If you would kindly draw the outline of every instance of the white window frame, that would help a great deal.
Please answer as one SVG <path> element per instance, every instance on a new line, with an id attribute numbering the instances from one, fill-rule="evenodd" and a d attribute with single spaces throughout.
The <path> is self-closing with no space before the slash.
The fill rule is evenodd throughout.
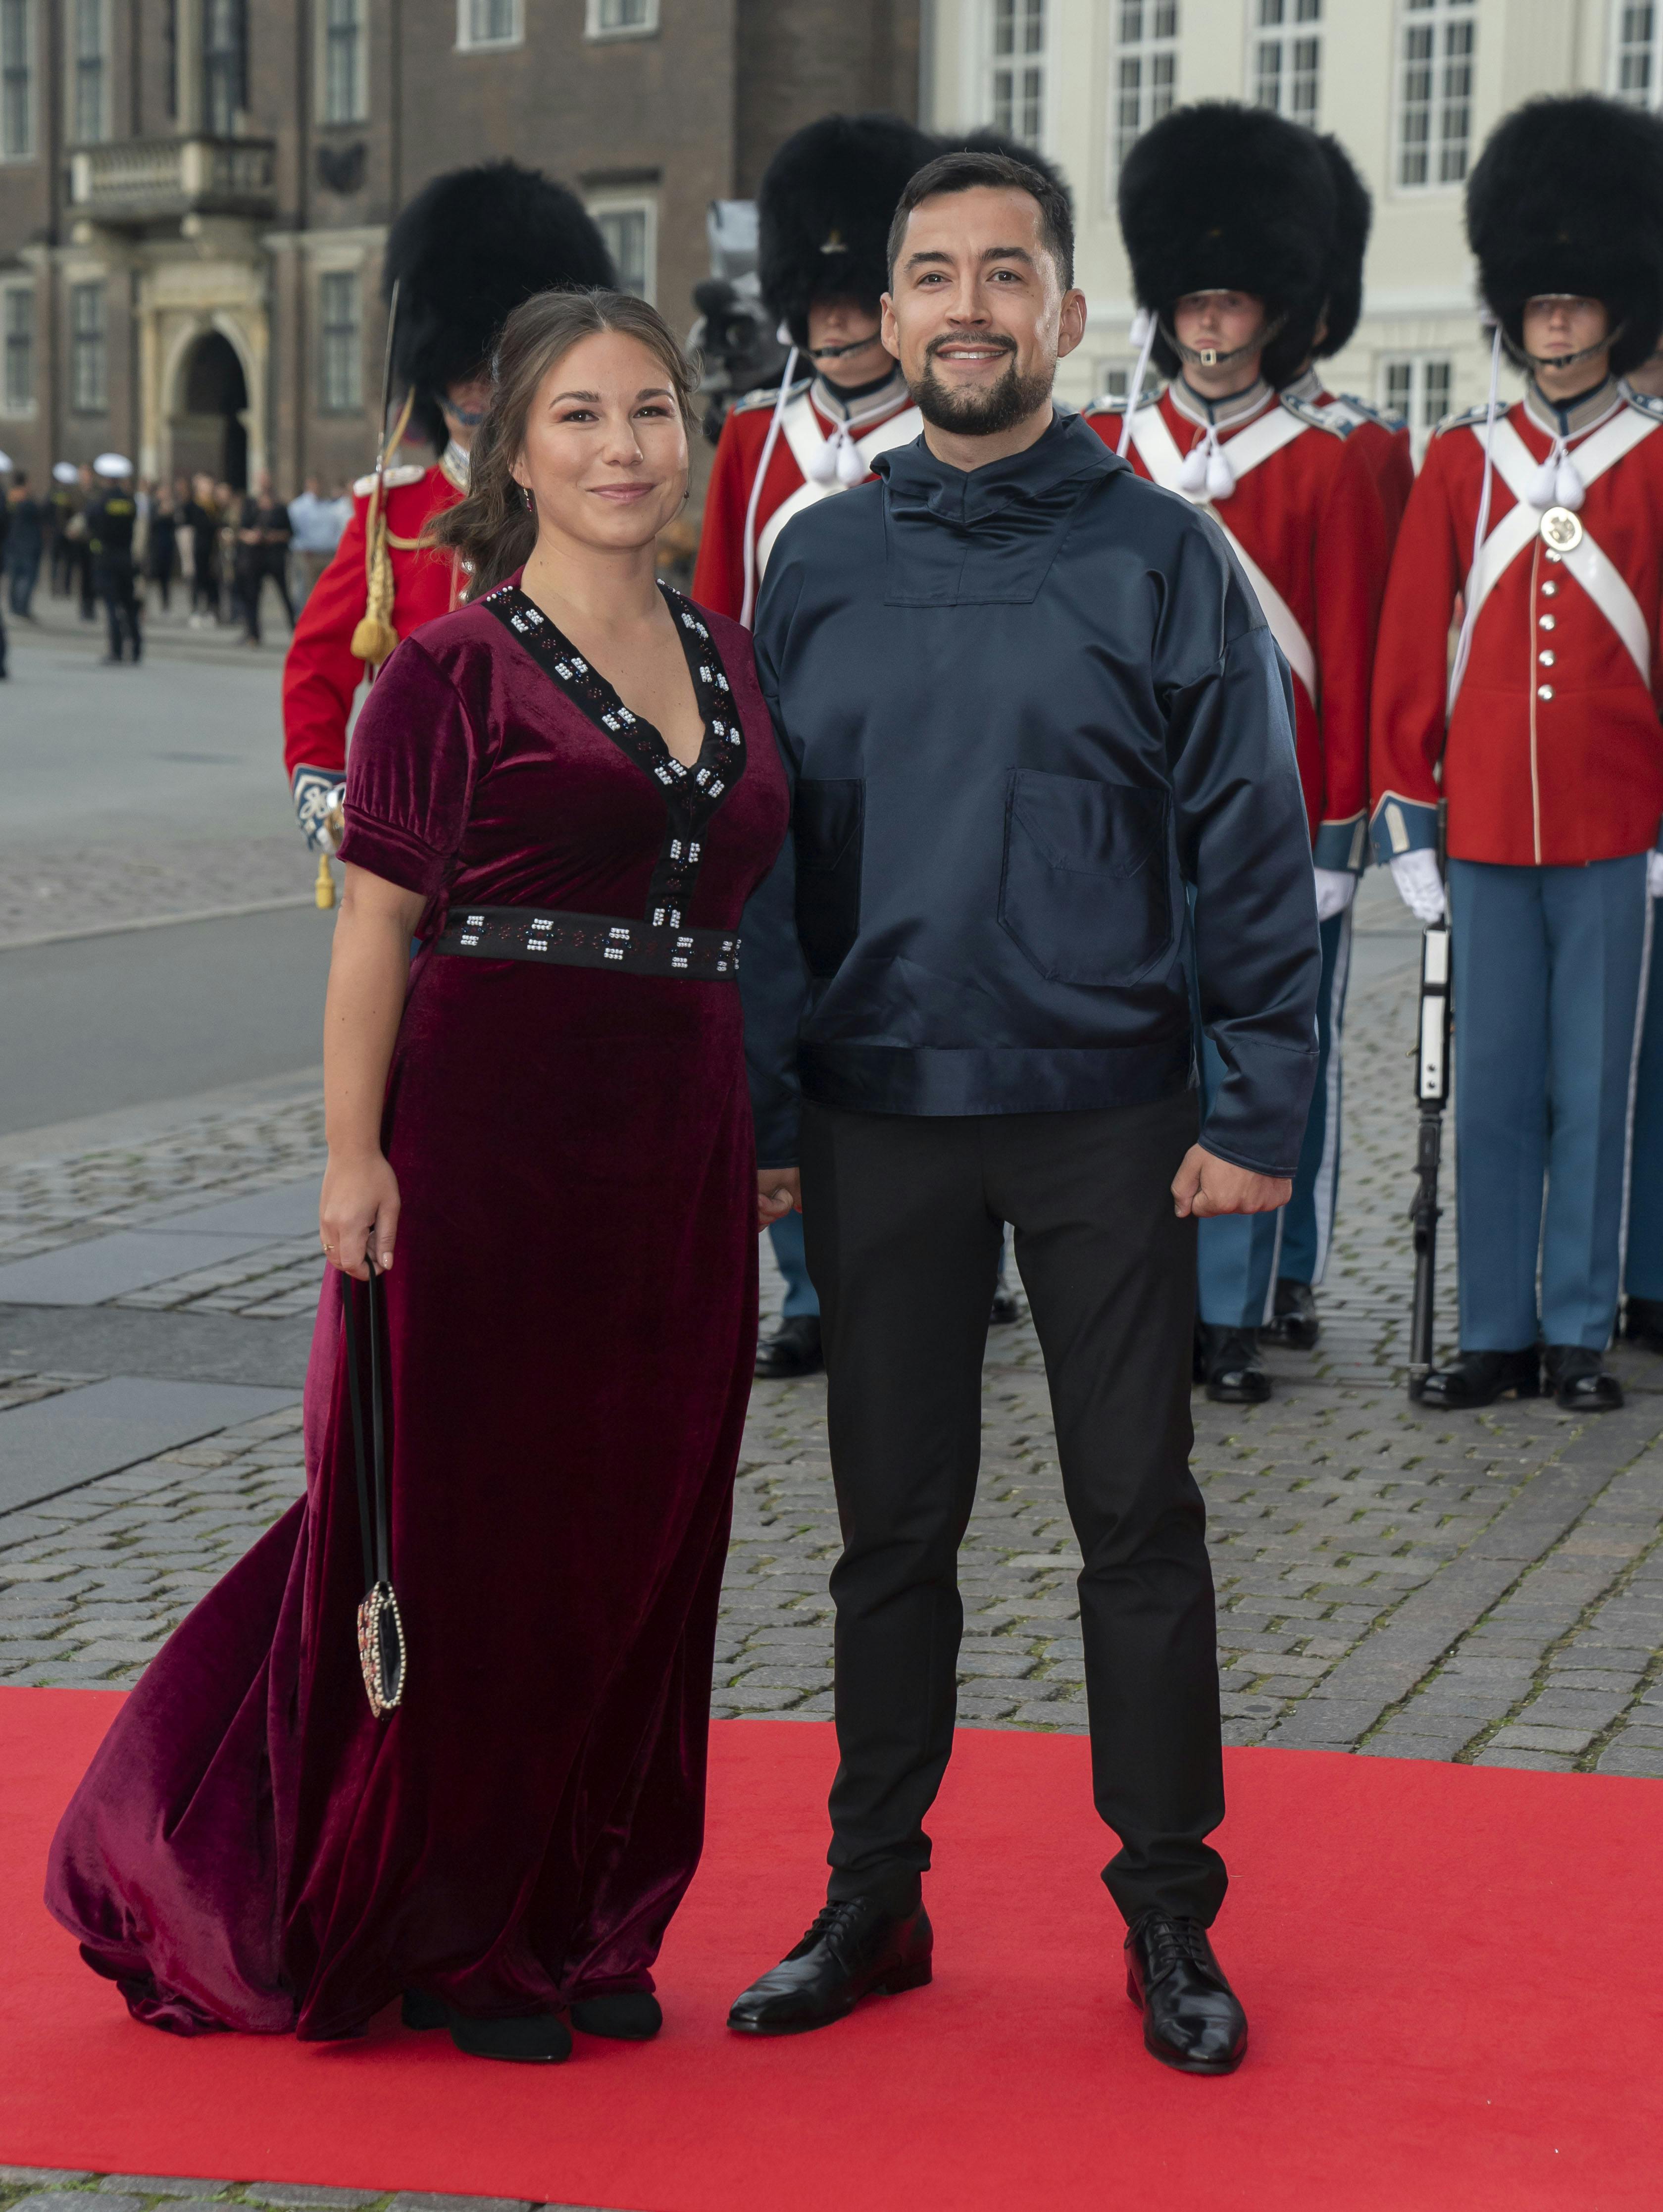
<path id="1" fill-rule="evenodd" d="M 110 0 L 68 0 L 64 63 L 66 135 L 71 146 L 106 143 L 112 136 L 113 58 L 112 50 L 112 14 Z M 87 4 L 96 9 L 100 27 L 100 111 L 96 135 L 89 137 L 80 131 L 80 40 L 81 8 Z"/>
<path id="2" fill-rule="evenodd" d="M 1043 152 L 1049 138 L 1052 75 L 1050 68 L 1053 0 L 986 0 L 982 111 L 990 125 L 1016 141 Z M 998 40 L 1008 24 L 1011 45 L 1002 52 Z M 1030 129 L 1023 112 L 1032 100 L 1035 111 Z M 1027 43 L 1029 27 L 1037 24 L 1038 44 Z M 1025 76 L 1035 81 L 1031 89 L 1018 83 Z"/>
<path id="3" fill-rule="evenodd" d="M 644 218 L 644 242 L 645 282 L 638 295 L 655 306 L 659 276 L 659 195 L 648 190 L 598 190 L 586 198 L 586 210 L 605 235 L 605 216 L 640 214 Z"/>
<path id="4" fill-rule="evenodd" d="M 1320 129 L 1325 40 L 1324 0 L 1250 0 L 1244 98 L 1251 104 L 1267 106 L 1292 121 L 1316 129 Z M 1308 109 L 1292 104 L 1288 91 L 1304 75 L 1296 66 L 1302 46 L 1314 48 L 1314 66 L 1308 73 L 1314 83 L 1314 99 Z M 1277 57 L 1276 82 L 1278 96 L 1274 103 L 1261 100 L 1261 61 L 1272 50 Z"/>
<path id="5" fill-rule="evenodd" d="M 31 421 L 37 416 L 39 368 L 39 307 L 38 289 L 33 277 L 0 279 L 0 418 L 15 421 Z M 31 317 L 28 392 L 15 400 L 9 389 L 10 359 L 11 300 L 15 297 L 27 298 L 30 301 Z"/>
<path id="6" fill-rule="evenodd" d="M 1120 166 L 1138 137 L 1152 124 L 1180 102 L 1181 0 L 1112 0 L 1113 38 L 1108 138 L 1111 205 Z M 1138 72 L 1136 85 L 1128 85 L 1126 70 L 1135 64 Z M 1135 116 L 1127 119 L 1126 104 L 1129 91 L 1135 102 Z"/>
<path id="7" fill-rule="evenodd" d="M 1659 0 L 1609 0 L 1606 85 L 1611 97 L 1651 112 L 1663 108 L 1663 6 Z M 1624 88 L 1621 82 L 1624 59 L 1630 55 L 1643 60 L 1647 80 L 1636 93 L 1633 87 Z M 1642 31 L 1636 21 L 1643 13 L 1649 15 L 1649 27 Z"/>
<path id="8" fill-rule="evenodd" d="M 494 54 L 519 47 L 525 43 L 525 0 L 508 0 L 510 30 L 501 36 L 474 36 L 474 9 L 479 0 L 457 0 L 457 51 Z"/>
<path id="9" fill-rule="evenodd" d="M 110 302 L 108 281 L 100 276 L 73 279 L 68 288 L 70 412 L 78 417 L 108 416 L 110 402 L 109 384 Z M 77 322 L 77 302 L 83 291 L 95 291 L 100 298 L 97 364 L 97 393 L 88 401 L 81 397 L 82 335 Z"/>
<path id="10" fill-rule="evenodd" d="M 1460 192 L 1463 188 L 1476 154 L 1477 39 L 1480 10 L 1478 0 L 1399 0 L 1393 53 L 1392 189 L 1399 196 Z M 1406 133 L 1409 78 L 1412 63 L 1409 51 L 1411 36 L 1429 27 L 1432 33 L 1427 138 L 1417 147 Z M 1472 35 L 1464 58 L 1468 83 L 1463 102 L 1450 100 L 1444 72 L 1449 62 L 1445 33 L 1453 27 L 1466 28 Z M 1465 104 L 1466 125 L 1459 173 L 1444 174 L 1446 134 L 1442 125 L 1451 107 Z M 1412 180 L 1405 175 L 1405 165 L 1417 154 L 1425 159 L 1427 175 Z"/>
<path id="11" fill-rule="evenodd" d="M 642 15 L 639 22 L 608 22 L 604 20 L 610 0 L 586 0 L 585 36 L 588 40 L 606 42 L 655 36 L 660 29 L 660 0 L 641 0 Z"/>
<path id="12" fill-rule="evenodd" d="M 1453 355 L 1440 352 L 1387 354 L 1378 362 L 1376 382 L 1378 404 L 1390 411 L 1400 413 L 1407 419 L 1417 466 L 1437 422 L 1453 410 L 1454 369 Z M 1393 372 L 1407 370 L 1406 392 L 1393 390 Z"/>
<path id="13" fill-rule="evenodd" d="M 11 164 L 34 161 L 39 137 L 37 116 L 39 75 L 39 0 L 13 0 L 23 27 L 22 74 L 25 91 L 21 138 L 14 142 L 5 132 L 9 103 L 5 101 L 6 85 L 0 80 L 0 163 Z M 3 49 L 0 47 L 0 66 L 3 66 Z"/>
<path id="14" fill-rule="evenodd" d="M 316 9 L 316 110 L 320 127 L 333 128 L 362 123 L 369 118 L 370 106 L 370 0 L 351 0 L 356 9 L 356 60 L 355 100 L 349 112 L 331 113 L 331 0 L 318 0 Z"/>

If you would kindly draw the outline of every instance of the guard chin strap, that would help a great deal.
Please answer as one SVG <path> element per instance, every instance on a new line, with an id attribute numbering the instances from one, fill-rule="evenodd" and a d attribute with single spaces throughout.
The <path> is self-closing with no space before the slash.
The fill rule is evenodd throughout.
<path id="1" fill-rule="evenodd" d="M 819 348 L 804 348 L 809 357 L 817 363 L 840 358 L 878 342 L 881 334 L 877 329 L 867 336 L 842 343 Z"/>
<path id="2" fill-rule="evenodd" d="M 1543 369 L 1560 371 L 1573 368 L 1614 348 L 1624 334 L 1627 325 L 1620 323 L 1615 329 L 1593 344 L 1565 355 L 1549 356 L 1539 356 L 1530 352 L 1523 344 L 1503 334 L 1503 342 L 1509 357 L 1517 367 L 1534 375 Z"/>
<path id="3" fill-rule="evenodd" d="M 1212 369 L 1226 367 L 1247 354 L 1264 351 L 1280 336 L 1287 323 L 1286 313 L 1272 318 L 1259 334 L 1249 343 L 1231 349 L 1192 349 L 1181 342 L 1164 319 L 1158 324 L 1161 334 L 1187 367 Z"/>

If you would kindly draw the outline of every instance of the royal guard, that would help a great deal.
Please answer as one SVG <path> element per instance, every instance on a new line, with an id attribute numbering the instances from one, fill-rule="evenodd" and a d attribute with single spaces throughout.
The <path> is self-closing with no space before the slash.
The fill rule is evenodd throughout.
<path id="1" fill-rule="evenodd" d="M 1214 101 L 1174 110 L 1138 139 L 1120 172 L 1120 217 L 1143 318 L 1143 351 L 1132 390 L 1139 395 L 1150 355 L 1170 380 L 1162 398 L 1096 404 L 1086 419 L 1144 476 L 1210 509 L 1240 561 L 1292 673 L 1298 758 L 1312 838 L 1323 966 L 1317 1087 L 1290 1204 L 1278 1213 L 1201 1221 L 1197 1376 L 1221 1402 L 1259 1402 L 1272 1392 L 1258 1346 L 1261 1328 L 1299 1349 L 1313 1347 L 1320 1333 L 1313 1287 L 1321 1280 L 1332 1234 L 1339 1160 L 1341 1025 L 1349 963 L 1351 902 L 1366 858 L 1368 702 L 1374 642 L 1388 553 L 1386 523 L 1373 470 L 1346 422 L 1283 390 L 1309 362 L 1327 313 L 1338 233 L 1332 169 L 1314 134 L 1264 109 Z M 1224 1064 L 1211 1042 L 1204 1053 L 1203 1086 L 1222 1080 Z"/>
<path id="2" fill-rule="evenodd" d="M 469 445 L 489 398 L 489 353 L 496 331 L 515 306 L 537 291 L 561 286 L 611 285 L 616 280 L 610 257 L 595 224 L 570 191 L 507 160 L 438 176 L 401 210 L 388 235 L 382 279 L 390 303 L 397 286 L 390 368 L 398 411 L 385 450 L 396 457 L 405 437 L 431 441 L 437 462 L 385 465 L 355 483 L 353 512 L 333 557 L 307 598 L 286 659 L 282 689 L 286 763 L 297 816 L 309 843 L 319 854 L 319 903 L 333 903 L 326 858 L 339 844 L 348 727 L 357 689 L 416 627 L 451 610 L 458 590 L 452 559 L 426 544 L 428 525 L 466 491 Z"/>
<path id="3" fill-rule="evenodd" d="M 1549 1389 L 1568 1411 L 1593 1412 L 1622 1404 L 1621 1387 L 1602 1365 L 1618 1303 L 1630 1091 L 1659 845 L 1663 820 L 1663 415 L 1630 398 L 1617 379 L 1648 359 L 1663 326 L 1663 123 L 1646 112 L 1590 94 L 1533 100 L 1497 126 L 1467 185 L 1466 228 L 1495 330 L 1490 404 L 1444 422 L 1429 449 L 1401 526 L 1382 619 L 1373 706 L 1374 846 L 1419 919 L 1440 919 L 1446 902 L 1437 860 L 1440 803 L 1447 812 L 1448 895 L 1453 931 L 1460 1266 L 1460 1356 L 1425 1378 L 1425 1403 L 1461 1408 Z M 1496 386 L 1503 351 L 1526 378 L 1525 398 L 1502 408 Z M 1466 610 L 1452 665 L 1446 641 L 1458 594 Z"/>
<path id="4" fill-rule="evenodd" d="M 1312 357 L 1284 390 L 1287 395 L 1318 410 L 1329 422 L 1349 431 L 1357 451 L 1369 461 L 1381 501 L 1389 543 L 1393 542 L 1415 477 L 1410 427 L 1403 418 L 1351 394 L 1336 395 L 1327 390 L 1316 364 L 1340 354 L 1353 336 L 1362 311 L 1364 264 L 1372 218 L 1371 201 L 1365 183 L 1338 140 L 1330 134 L 1318 142 L 1328 167 L 1334 196 L 1334 252 L 1328 275 L 1326 302 Z"/>

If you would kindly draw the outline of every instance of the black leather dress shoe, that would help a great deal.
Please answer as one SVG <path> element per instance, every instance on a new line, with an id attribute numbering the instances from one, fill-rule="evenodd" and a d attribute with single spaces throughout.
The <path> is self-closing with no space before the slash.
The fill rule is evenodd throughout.
<path id="1" fill-rule="evenodd" d="M 555 2014 L 543 2014 L 503 2020 L 468 2019 L 428 1992 L 412 1990 L 404 1992 L 400 2015 L 404 2027 L 419 2032 L 448 2027 L 455 2046 L 467 2054 L 514 2063 L 559 2063 L 570 2057 L 572 2039 L 565 2022 Z"/>
<path id="2" fill-rule="evenodd" d="M 1590 1413 L 1619 1409 L 1625 1402 L 1621 1383 L 1604 1369 L 1602 1354 L 1581 1347 L 1548 1346 L 1544 1353 L 1547 1382 L 1559 1407 L 1566 1411 Z"/>
<path id="3" fill-rule="evenodd" d="M 872 1899 L 858 1899 L 826 1906 L 786 1960 L 743 1993 L 731 2008 L 727 2025 L 740 2033 L 780 2035 L 807 2032 L 843 2019 L 869 1994 L 894 1995 L 926 1984 L 932 1978 L 932 1931 L 922 1904 L 899 1916 Z"/>
<path id="4" fill-rule="evenodd" d="M 1540 1390 L 1539 1355 L 1536 1346 L 1517 1351 L 1461 1352 L 1447 1368 L 1430 1370 L 1422 1385 L 1420 1403 L 1444 1410 L 1466 1410 L 1486 1407 L 1509 1393 L 1521 1399 L 1537 1397 Z"/>
<path id="5" fill-rule="evenodd" d="M 1006 1289 L 999 1288 L 993 1294 L 990 1316 L 990 1327 L 1009 1326 L 1016 1323 L 1020 1319 L 1020 1307 L 1017 1296 Z"/>
<path id="6" fill-rule="evenodd" d="M 1125 1942 L 1128 1997 L 1143 2010 L 1144 2046 L 1153 2056 L 1176 2069 L 1206 2075 L 1227 2075 L 1238 2066 L 1247 2050 L 1248 2033 L 1246 2014 L 1226 1979 L 1201 1923 L 1195 1918 L 1170 1917 L 1154 1911 L 1143 1914 L 1129 1930 Z"/>
<path id="7" fill-rule="evenodd" d="M 575 2001 L 569 2008 L 570 2026 L 579 2033 L 614 2039 L 645 2042 L 657 2034 L 663 2025 L 663 2014 L 657 1998 L 648 1991 L 621 1991 Z"/>
<path id="8" fill-rule="evenodd" d="M 1655 1353 L 1663 1353 L 1663 1300 L 1641 1298 L 1631 1294 L 1627 1297 L 1624 1334 L 1629 1341 Z"/>
<path id="9" fill-rule="evenodd" d="M 1308 1351 L 1314 1349 L 1320 1338 L 1320 1326 L 1311 1285 L 1292 1279 L 1278 1278 L 1275 1286 L 1272 1321 L 1260 1329 L 1261 1340 L 1279 1344 L 1292 1349 Z"/>
<path id="10" fill-rule="evenodd" d="M 1272 1397 L 1272 1381 L 1260 1359 L 1254 1330 L 1203 1323 L 1198 1325 L 1197 1365 L 1209 1399 L 1220 1403 L 1261 1403 Z"/>
<path id="11" fill-rule="evenodd" d="M 758 1346 L 754 1372 L 759 1379 L 780 1379 L 800 1376 L 820 1371 L 823 1366 L 820 1317 L 816 1315 L 797 1316 L 782 1321 L 775 1334 Z"/>

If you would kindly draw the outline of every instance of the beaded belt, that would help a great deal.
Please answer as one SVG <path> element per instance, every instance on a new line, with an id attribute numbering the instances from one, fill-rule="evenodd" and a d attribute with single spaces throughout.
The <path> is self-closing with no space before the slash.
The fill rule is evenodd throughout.
<path id="1" fill-rule="evenodd" d="M 739 936 L 711 929 L 655 927 L 609 917 L 511 906 L 450 909 L 443 932 L 428 948 L 437 953 L 484 959 L 511 959 L 696 979 L 737 979 L 740 944 Z"/>

